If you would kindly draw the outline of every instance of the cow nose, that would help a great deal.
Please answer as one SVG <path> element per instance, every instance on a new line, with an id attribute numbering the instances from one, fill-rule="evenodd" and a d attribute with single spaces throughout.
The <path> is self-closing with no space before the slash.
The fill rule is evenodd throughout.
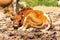
<path id="1" fill-rule="evenodd" d="M 14 29 L 18 29 L 18 25 L 13 25 Z"/>
<path id="2" fill-rule="evenodd" d="M 16 27 L 18 27 L 18 25 L 13 25 Z"/>

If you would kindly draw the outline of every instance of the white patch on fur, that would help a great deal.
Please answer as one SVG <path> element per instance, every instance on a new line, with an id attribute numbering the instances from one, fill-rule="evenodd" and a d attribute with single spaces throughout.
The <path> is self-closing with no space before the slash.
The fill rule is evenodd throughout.
<path id="1" fill-rule="evenodd" d="M 47 13 L 41 10 L 44 14 L 44 17 L 45 15 L 50 22 L 50 19 L 48 15 L 46 14 Z M 35 10 L 39 10 L 41 9 L 37 9 L 33 8 Z"/>
<path id="2" fill-rule="evenodd" d="M 27 29 L 23 27 L 25 26 L 23 26 L 21 27 L 17 30 L 24 31 Z"/>
<path id="3" fill-rule="evenodd" d="M 40 31 L 45 31 L 49 29 L 50 28 L 50 24 L 48 24 L 48 27 Z M 44 17 L 45 15 L 50 22 L 50 19 L 48 15 L 44 12 Z"/>
<path id="4" fill-rule="evenodd" d="M 18 30 L 22 30 L 23 27 L 24 29 L 24 26 L 22 26 L 18 28 Z"/>
<path id="5" fill-rule="evenodd" d="M 50 22 L 50 19 L 48 15 L 44 12 L 44 17 L 45 15 Z"/>
<path id="6" fill-rule="evenodd" d="M 41 10 L 44 14 L 44 17 L 45 15 L 50 22 L 50 19 L 48 15 L 46 14 L 47 13 Z M 50 24 L 48 24 L 48 27 L 44 29 L 40 30 L 42 31 L 45 31 L 49 29 L 50 28 Z M 32 8 L 35 10 L 39 10 L 41 9 Z"/>
<path id="7" fill-rule="evenodd" d="M 19 25 L 13 25 L 17 27 Z"/>
<path id="8" fill-rule="evenodd" d="M 47 28 L 41 30 L 41 31 L 45 31 L 49 29 L 50 27 L 50 23 Z"/>
<path id="9" fill-rule="evenodd" d="M 26 30 L 23 25 L 17 30 L 20 30 L 25 31 Z M 26 22 L 27 18 L 25 16 L 24 21 L 25 22 Z"/>
<path id="10" fill-rule="evenodd" d="M 27 29 L 27 31 L 32 31 L 33 29 L 34 28 L 31 28 Z"/>
<path id="11" fill-rule="evenodd" d="M 27 19 L 27 18 L 25 16 L 24 21 L 25 23 Z"/>

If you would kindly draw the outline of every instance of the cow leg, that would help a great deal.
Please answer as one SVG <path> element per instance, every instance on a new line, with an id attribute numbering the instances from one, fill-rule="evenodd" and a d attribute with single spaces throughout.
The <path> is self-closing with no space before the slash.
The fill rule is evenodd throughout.
<path id="1" fill-rule="evenodd" d="M 27 22 L 27 18 L 25 17 L 22 27 L 18 28 L 18 30 L 20 30 L 25 31 L 27 27 L 28 23 Z"/>

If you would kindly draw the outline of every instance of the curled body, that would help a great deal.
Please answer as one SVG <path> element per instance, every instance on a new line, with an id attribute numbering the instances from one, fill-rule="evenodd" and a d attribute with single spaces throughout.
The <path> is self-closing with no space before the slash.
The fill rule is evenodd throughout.
<path id="1" fill-rule="evenodd" d="M 21 21 L 22 26 L 19 28 L 17 29 L 19 30 L 23 30 L 23 31 L 27 29 L 25 28 L 28 28 L 30 24 L 31 27 L 40 28 L 44 28 L 42 27 L 46 26 L 46 28 L 41 30 L 46 30 L 50 28 L 51 21 L 47 14 L 46 14 L 43 12 L 39 10 L 35 10 L 31 8 L 25 8 L 23 9 L 17 13 L 14 17 L 14 18 L 13 22 L 15 26 L 21 25 L 19 24 Z"/>

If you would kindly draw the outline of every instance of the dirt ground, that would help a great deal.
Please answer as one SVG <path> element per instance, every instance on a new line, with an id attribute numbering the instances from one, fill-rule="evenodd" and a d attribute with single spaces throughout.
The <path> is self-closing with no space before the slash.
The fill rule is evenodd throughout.
<path id="1" fill-rule="evenodd" d="M 12 24 L 12 23 L 9 18 L 7 18 L 0 20 L 0 40 L 60 40 L 60 8 L 58 7 L 52 7 L 40 6 L 36 6 L 38 7 L 34 7 L 34 9 L 38 9 L 43 11 L 47 13 L 50 17 L 52 21 L 52 25 L 50 29 L 46 31 L 42 32 L 41 33 L 40 29 L 33 28 L 35 29 L 32 31 L 26 31 L 22 32 L 15 30 L 17 29 L 10 28 L 6 28 L 6 25 L 9 26 L 13 25 Z M 8 19 L 10 20 L 7 20 Z"/>

